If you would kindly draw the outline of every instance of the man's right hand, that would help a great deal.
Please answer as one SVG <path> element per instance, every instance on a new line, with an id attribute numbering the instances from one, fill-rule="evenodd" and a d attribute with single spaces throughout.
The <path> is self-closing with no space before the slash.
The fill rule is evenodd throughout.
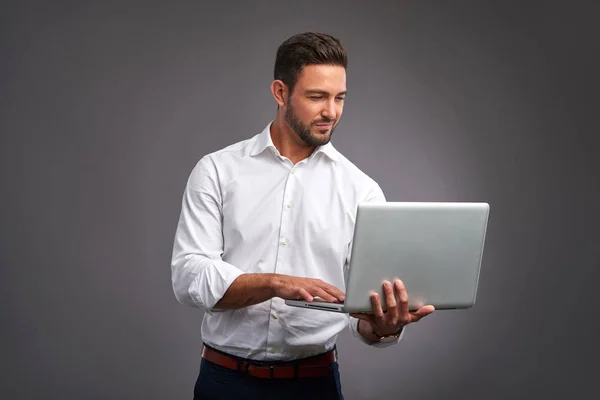
<path id="1" fill-rule="evenodd" d="M 313 301 L 315 297 L 320 297 L 323 301 L 332 302 L 343 302 L 345 297 L 343 292 L 336 287 L 319 279 L 298 277 L 287 275 L 275 275 L 272 282 L 275 294 L 275 297 L 279 297 L 288 300 L 296 300 L 301 299 L 307 301 Z"/>
<path id="2" fill-rule="evenodd" d="M 287 275 L 263 273 L 250 273 L 246 274 L 242 274 L 235 279 L 229 287 L 223 296 L 214 307 L 216 309 L 238 309 L 267 301 L 274 297 L 279 297 L 288 300 L 293 300 L 302 299 L 308 301 L 313 301 L 317 296 L 328 302 L 340 302 L 344 300 L 344 294 L 337 288 L 319 279 L 305 278 Z"/>

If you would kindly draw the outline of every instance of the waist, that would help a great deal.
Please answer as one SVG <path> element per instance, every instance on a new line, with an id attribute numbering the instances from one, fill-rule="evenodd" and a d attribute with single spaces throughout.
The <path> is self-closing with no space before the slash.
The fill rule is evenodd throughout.
<path id="1" fill-rule="evenodd" d="M 202 357 L 206 360 L 222 367 L 234 370 L 259 378 L 267 379 L 296 378 L 311 378 L 324 377 L 331 374 L 331 366 L 337 362 L 337 350 L 335 347 L 331 350 L 319 355 L 290 361 L 279 361 L 275 362 L 251 360 L 228 354 L 204 344 L 202 352 Z"/>

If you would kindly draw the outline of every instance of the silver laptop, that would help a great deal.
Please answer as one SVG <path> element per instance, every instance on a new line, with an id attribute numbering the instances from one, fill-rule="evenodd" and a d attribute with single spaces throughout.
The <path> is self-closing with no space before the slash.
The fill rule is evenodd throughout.
<path id="1" fill-rule="evenodd" d="M 341 303 L 331 303 L 317 299 L 311 302 L 300 300 L 285 300 L 287 305 L 343 313 L 372 312 L 370 293 L 374 291 L 379 293 L 383 309 L 387 309 L 382 284 L 384 280 L 392 281 L 398 277 L 404 282 L 409 298 L 409 309 L 413 311 L 424 305 L 432 304 L 437 310 L 470 308 L 475 304 L 490 207 L 488 203 L 463 202 L 384 202 L 380 203 L 363 203 L 358 206 L 349 270 L 346 283 L 345 301 Z"/>

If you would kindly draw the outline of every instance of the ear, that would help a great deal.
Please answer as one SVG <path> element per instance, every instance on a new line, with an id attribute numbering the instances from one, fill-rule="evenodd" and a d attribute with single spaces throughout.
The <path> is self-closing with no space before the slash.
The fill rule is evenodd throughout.
<path id="1" fill-rule="evenodd" d="M 271 84 L 271 91 L 274 98 L 279 107 L 285 106 L 286 100 L 288 96 L 288 89 L 286 85 L 280 80 L 274 80 Z"/>

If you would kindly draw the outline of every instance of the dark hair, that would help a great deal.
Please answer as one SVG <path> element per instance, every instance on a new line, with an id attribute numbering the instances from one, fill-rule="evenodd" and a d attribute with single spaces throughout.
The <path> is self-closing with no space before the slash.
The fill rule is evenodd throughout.
<path id="1" fill-rule="evenodd" d="M 277 51 L 274 69 L 274 79 L 283 81 L 288 87 L 291 94 L 302 68 L 307 65 L 326 64 L 342 66 L 346 69 L 348 64 L 346 51 L 340 40 L 328 34 L 312 32 L 307 32 L 294 35 L 289 38 L 280 45 Z"/>

